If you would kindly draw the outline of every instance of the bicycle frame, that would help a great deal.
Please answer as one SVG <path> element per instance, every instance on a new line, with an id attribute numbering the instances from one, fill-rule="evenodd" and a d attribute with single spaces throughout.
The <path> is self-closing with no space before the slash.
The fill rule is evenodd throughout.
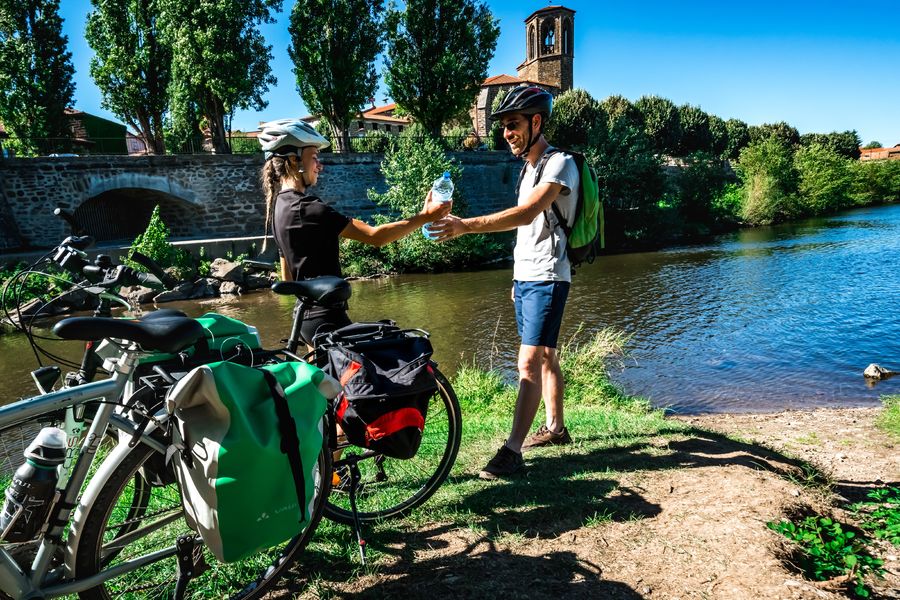
<path id="1" fill-rule="evenodd" d="M 133 438 L 138 432 L 140 441 L 161 452 L 165 452 L 166 446 L 150 436 L 157 427 L 153 422 L 140 433 L 132 421 L 115 413 L 116 401 L 121 398 L 140 354 L 133 343 L 122 350 L 119 360 L 107 360 L 113 374 L 109 378 L 22 400 L 0 408 L 0 427 L 18 425 L 41 415 L 65 411 L 69 440 L 69 447 L 45 530 L 37 538 L 39 544 L 29 573 L 24 572 L 5 548 L 0 545 L 0 590 L 14 598 L 51 598 L 86 590 L 122 573 L 159 559 L 161 554 L 175 553 L 174 547 L 148 555 L 80 580 L 73 580 L 74 555 L 81 533 L 70 526 L 72 510 L 80 506 L 89 506 L 98 491 L 89 486 L 79 504 L 78 496 L 87 478 L 97 450 L 110 425 Z M 87 433 L 76 450 L 83 421 L 83 406 L 90 401 L 101 401 Z M 51 570 L 53 558 L 62 547 L 66 558 L 62 567 Z M 132 450 L 128 443 L 120 443 L 109 457 Z M 168 417 L 163 410 L 159 412 L 157 421 Z M 61 539 L 66 529 L 70 527 L 66 542 Z"/>

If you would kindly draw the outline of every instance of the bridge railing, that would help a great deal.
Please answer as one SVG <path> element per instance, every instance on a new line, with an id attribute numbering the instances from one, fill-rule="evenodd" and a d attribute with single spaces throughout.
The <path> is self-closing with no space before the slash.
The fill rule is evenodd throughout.
<path id="1" fill-rule="evenodd" d="M 0 139 L 0 158 L 25 157 L 115 156 L 130 155 L 138 156 L 151 154 L 142 140 L 138 138 L 97 138 L 83 139 L 61 138 L 26 138 L 8 137 Z M 383 153 L 396 146 L 400 138 L 396 135 L 386 133 L 370 134 L 363 136 L 350 137 L 350 153 Z M 211 140 L 200 136 L 176 144 L 166 143 L 165 155 L 194 155 L 215 154 Z M 449 151 L 477 151 L 490 149 L 484 140 L 472 134 L 440 137 Z M 251 134 L 228 136 L 227 143 L 231 154 L 242 155 L 261 154 L 256 136 Z M 333 144 L 326 152 L 334 152 L 337 144 Z"/>

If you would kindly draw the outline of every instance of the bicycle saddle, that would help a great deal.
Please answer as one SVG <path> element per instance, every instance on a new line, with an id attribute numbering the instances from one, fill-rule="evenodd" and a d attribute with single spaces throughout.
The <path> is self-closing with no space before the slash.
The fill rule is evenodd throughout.
<path id="1" fill-rule="evenodd" d="M 123 319 L 96 317 L 74 317 L 63 319 L 54 326 L 53 333 L 63 339 L 82 340 L 86 341 L 107 338 L 123 339 L 137 342 L 143 349 L 168 353 L 176 353 L 190 346 L 200 339 L 204 337 L 204 330 L 200 323 L 193 319 L 172 314 L 164 314 L 160 316 L 152 316 L 156 313 L 152 313 L 139 319 Z"/>
<path id="2" fill-rule="evenodd" d="M 333 276 L 322 276 L 300 281 L 284 281 L 273 284 L 272 289 L 275 293 L 283 295 L 294 295 L 301 299 L 325 306 L 332 305 L 347 301 L 351 295 L 351 288 L 348 282 L 341 277 Z"/>

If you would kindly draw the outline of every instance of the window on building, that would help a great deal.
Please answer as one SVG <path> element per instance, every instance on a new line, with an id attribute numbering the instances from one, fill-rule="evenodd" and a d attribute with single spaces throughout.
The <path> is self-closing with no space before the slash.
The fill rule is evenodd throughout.
<path id="1" fill-rule="evenodd" d="M 562 53 L 565 55 L 572 55 L 573 53 L 572 42 L 573 32 L 572 20 L 566 19 L 563 25 L 562 36 Z"/>
<path id="2" fill-rule="evenodd" d="M 397 127 L 397 131 L 398 133 L 402 133 L 403 129 L 403 127 L 402 125 L 398 125 Z"/>
<path id="3" fill-rule="evenodd" d="M 555 21 L 549 19 L 545 24 L 543 30 L 543 50 L 542 54 L 553 53 L 555 50 Z"/>
<path id="4" fill-rule="evenodd" d="M 528 32 L 528 54 L 527 56 L 528 60 L 533 60 L 535 57 L 536 35 L 534 25 L 530 25 Z"/>

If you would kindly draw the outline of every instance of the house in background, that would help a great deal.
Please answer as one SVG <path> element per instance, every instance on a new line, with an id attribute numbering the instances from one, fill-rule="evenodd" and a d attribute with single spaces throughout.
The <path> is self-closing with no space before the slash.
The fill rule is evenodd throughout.
<path id="1" fill-rule="evenodd" d="M 126 141 L 127 129 L 123 124 L 74 109 L 69 108 L 65 110 L 73 140 L 73 152 L 80 154 L 110 154 L 123 155 L 129 153 Z"/>
<path id="2" fill-rule="evenodd" d="M 860 148 L 860 161 L 881 160 L 900 160 L 900 143 L 890 148 L 874 148 L 866 149 Z"/>
<path id="3" fill-rule="evenodd" d="M 350 136 L 355 137 L 365 136 L 368 131 L 381 131 L 394 134 L 400 134 L 412 121 L 407 117 L 394 115 L 397 109 L 395 102 L 378 107 L 374 106 L 359 113 L 358 117 L 352 120 L 349 128 Z M 301 119 L 316 128 L 320 122 L 321 116 L 311 115 Z"/>

